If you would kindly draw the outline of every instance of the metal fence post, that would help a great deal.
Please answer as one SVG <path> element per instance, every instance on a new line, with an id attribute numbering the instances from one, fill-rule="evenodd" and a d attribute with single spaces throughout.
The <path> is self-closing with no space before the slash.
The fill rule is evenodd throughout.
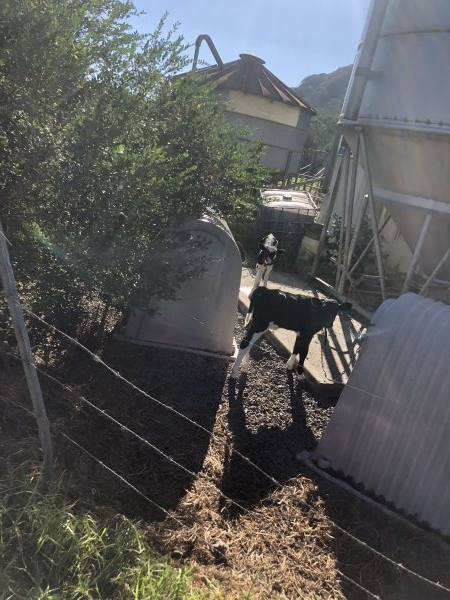
<path id="1" fill-rule="evenodd" d="M 14 330 L 29 391 L 31 397 L 43 454 L 43 473 L 44 481 L 50 481 L 53 477 L 53 453 L 49 422 L 46 413 L 45 407 L 27 331 L 8 251 L 6 238 L 0 222 L 0 274 Z"/>

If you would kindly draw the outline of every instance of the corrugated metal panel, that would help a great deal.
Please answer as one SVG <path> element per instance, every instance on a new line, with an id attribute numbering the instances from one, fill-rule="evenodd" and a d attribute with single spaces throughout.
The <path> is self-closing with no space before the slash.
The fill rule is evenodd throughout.
<path id="1" fill-rule="evenodd" d="M 439 530 L 447 536 L 450 532 L 450 306 L 408 292 L 395 300 L 386 300 L 376 312 L 363 343 L 357 362 L 315 453 L 316 458 L 322 457 L 330 461 L 332 468 L 362 484 L 366 489 L 384 497 L 398 508 Z"/>

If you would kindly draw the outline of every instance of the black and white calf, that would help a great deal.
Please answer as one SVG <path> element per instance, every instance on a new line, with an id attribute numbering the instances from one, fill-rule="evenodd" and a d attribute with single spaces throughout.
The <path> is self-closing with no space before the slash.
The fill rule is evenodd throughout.
<path id="1" fill-rule="evenodd" d="M 257 259 L 255 279 L 253 286 L 249 294 L 249 298 L 253 294 L 254 290 L 261 284 L 265 287 L 267 287 L 267 282 L 273 268 L 273 264 L 277 256 L 281 256 L 285 251 L 282 249 L 278 249 L 278 241 L 273 234 L 270 233 L 264 238 L 262 240 L 258 245 L 260 251 Z"/>
<path id="2" fill-rule="evenodd" d="M 235 362 L 231 372 L 231 377 L 236 379 L 240 367 L 243 372 L 248 371 L 249 352 L 254 343 L 269 329 L 283 328 L 297 333 L 293 351 L 287 362 L 287 368 L 292 371 L 299 354 L 298 375 L 303 376 L 303 366 L 308 353 L 310 343 L 314 335 L 324 328 L 332 327 L 338 312 L 350 310 L 352 305 L 348 302 L 344 303 L 329 299 L 323 300 L 313 297 L 286 293 L 278 289 L 270 289 L 263 287 L 258 287 L 251 297 L 249 309 L 245 322 L 246 330 Z"/>

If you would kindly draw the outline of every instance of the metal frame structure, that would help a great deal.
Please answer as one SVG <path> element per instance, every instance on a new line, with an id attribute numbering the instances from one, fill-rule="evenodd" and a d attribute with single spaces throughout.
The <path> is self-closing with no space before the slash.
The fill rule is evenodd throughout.
<path id="1" fill-rule="evenodd" d="M 383 73 L 375 71 L 374 61 L 380 37 L 391 35 L 383 30 L 388 9 L 400 9 L 403 0 L 372 0 L 361 44 L 354 65 L 337 130 L 340 137 L 337 146 L 339 150 L 335 158 L 324 212 L 321 216 L 323 229 L 310 273 L 315 277 L 326 240 L 327 231 L 332 217 L 338 190 L 343 191 L 342 222 L 336 268 L 335 292 L 344 295 L 347 282 L 354 286 L 352 275 L 356 266 L 350 267 L 364 215 L 369 215 L 373 236 L 363 255 L 373 243 L 375 253 L 382 300 L 386 299 L 388 295 L 380 234 L 389 220 L 389 216 L 379 223 L 379 206 L 384 207 L 389 214 L 389 209 L 414 211 L 415 215 L 419 212 L 423 214 L 423 220 L 412 255 L 409 267 L 402 283 L 401 294 L 409 292 L 423 254 L 430 228 L 437 219 L 450 219 L 450 203 L 432 197 L 428 198 L 419 193 L 413 195 L 402 190 L 383 189 L 378 182 L 373 183 L 371 161 L 368 148 L 368 141 L 375 130 L 382 135 L 405 131 L 412 135 L 438 134 L 447 141 L 441 134 L 448 134 L 450 148 L 450 127 L 440 121 L 435 122 L 423 121 L 419 118 L 414 122 L 406 118 L 397 120 L 386 117 L 361 115 L 361 107 L 368 84 L 371 80 L 376 85 Z M 418 293 L 426 294 L 434 282 L 443 283 L 438 277 L 441 270 L 450 258 L 450 238 L 447 247 L 440 258 L 435 258 L 435 264 L 427 269 L 431 272 Z M 355 198 L 355 183 L 358 166 L 362 168 L 365 176 L 365 195 L 361 198 Z M 366 204 L 354 224 L 354 207 L 357 202 Z"/>

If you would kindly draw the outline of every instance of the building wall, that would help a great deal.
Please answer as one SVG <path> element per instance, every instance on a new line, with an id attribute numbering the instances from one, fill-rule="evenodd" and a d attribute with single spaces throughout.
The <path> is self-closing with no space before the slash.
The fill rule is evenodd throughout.
<path id="1" fill-rule="evenodd" d="M 311 114 L 306 110 L 302 110 L 298 107 L 289 106 L 285 103 L 263 98 L 236 90 L 222 90 L 220 94 L 226 106 L 225 114 L 230 121 L 235 122 L 239 121 L 246 125 L 252 132 L 248 139 L 262 143 L 265 147 L 265 152 L 261 161 L 262 165 L 285 173 L 290 176 L 297 174 L 300 167 L 303 150 L 310 126 Z"/>
<path id="2" fill-rule="evenodd" d="M 266 147 L 266 151 L 261 161 L 264 166 L 284 172 L 289 160 L 288 170 L 290 174 L 296 174 L 299 168 L 302 154 L 307 135 L 307 131 L 302 131 L 298 129 L 272 122 L 245 115 L 241 115 L 233 112 L 228 112 L 227 115 L 230 121 L 239 121 L 247 125 L 253 133 L 249 136 L 249 140 L 261 142 Z"/>
<path id="3" fill-rule="evenodd" d="M 290 106 L 283 103 L 256 96 L 236 90 L 229 90 L 226 106 L 228 111 L 286 125 L 292 127 L 297 127 L 301 111 L 299 107 Z"/>

